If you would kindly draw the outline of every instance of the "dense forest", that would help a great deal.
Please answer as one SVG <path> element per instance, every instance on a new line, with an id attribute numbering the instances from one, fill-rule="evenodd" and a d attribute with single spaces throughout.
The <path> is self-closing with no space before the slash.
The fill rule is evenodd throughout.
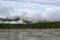
<path id="1" fill-rule="evenodd" d="M 22 21 L 26 24 L 14 24 L 4 23 L 0 23 L 0 29 L 6 29 L 4 28 L 11 29 L 9 28 L 14 29 L 34 29 L 32 28 L 37 29 L 37 28 L 40 29 L 42 28 L 43 29 L 46 28 L 44 29 L 49 28 L 60 28 L 60 22 L 59 21 L 53 22 L 41 21 L 39 21 L 35 23 L 31 22 L 33 21 L 24 20 Z M 5 21 L 11 22 L 12 21 L 17 21 L 21 19 L 19 17 L 15 17 L 14 19 L 5 18 L 4 20 L 4 18 L 0 18 L 0 21 L 6 22 Z"/>
<path id="2" fill-rule="evenodd" d="M 28 24 L 0 24 L 0 28 L 3 29 L 4 28 L 11 29 L 9 28 L 16 29 L 28 29 L 26 28 L 30 29 L 34 28 L 32 29 L 38 29 L 36 28 L 41 29 L 42 27 L 42 29 L 46 28 L 44 29 L 49 28 L 60 28 L 60 22 L 47 22 L 41 23 L 40 21 L 40 23 Z"/>

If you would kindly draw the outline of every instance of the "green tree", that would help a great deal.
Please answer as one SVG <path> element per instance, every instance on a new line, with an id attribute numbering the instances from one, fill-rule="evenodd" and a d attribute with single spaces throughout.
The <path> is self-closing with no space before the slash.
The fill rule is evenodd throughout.
<path id="1" fill-rule="evenodd" d="M 24 23 L 28 24 L 32 24 L 34 22 L 27 20 L 23 20 Z"/>
<path id="2" fill-rule="evenodd" d="M 16 21 L 20 20 L 20 17 L 17 16 L 17 17 L 12 18 L 14 19 L 8 18 L 1 19 L 3 18 L 0 19 L 1 20 L 4 22 L 7 21 L 11 22 L 12 21 Z"/>

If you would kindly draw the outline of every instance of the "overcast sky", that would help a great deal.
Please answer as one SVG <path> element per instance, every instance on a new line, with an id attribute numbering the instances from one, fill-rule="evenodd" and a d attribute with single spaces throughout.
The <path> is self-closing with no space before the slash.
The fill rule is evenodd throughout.
<path id="1" fill-rule="evenodd" d="M 23 18 L 34 20 L 36 21 L 37 20 L 42 20 L 55 21 L 60 21 L 60 0 L 0 0 L 0 17 L 10 17 L 11 18 L 15 16 L 19 16 Z"/>

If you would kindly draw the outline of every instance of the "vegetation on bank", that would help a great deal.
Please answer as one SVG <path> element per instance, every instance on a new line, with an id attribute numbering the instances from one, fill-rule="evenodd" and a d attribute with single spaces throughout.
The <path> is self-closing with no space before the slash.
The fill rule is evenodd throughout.
<path id="1" fill-rule="evenodd" d="M 44 28 L 60 28 L 60 22 L 37 22 L 39 23 L 29 24 L 0 24 L 0 28 L 3 29 L 4 28 L 11 29 L 9 28 L 15 29 L 13 28 L 18 29 L 25 29 L 29 28 L 30 29 L 35 28 L 33 29 L 39 28 L 37 29 Z"/>
<path id="2" fill-rule="evenodd" d="M 16 22 L 22 19 L 20 19 L 21 18 L 17 16 L 13 18 L 0 18 L 0 22 L 5 22 L 3 23 L 0 23 L 0 29 L 6 29 L 4 28 L 11 29 L 9 28 L 14 29 L 29 29 L 27 28 L 32 29 L 32 28 L 36 29 L 39 28 L 37 29 L 44 28 L 60 28 L 60 22 L 51 22 L 43 21 L 39 21 L 36 23 L 31 22 L 33 21 L 25 20 L 23 19 L 22 21 L 25 23 L 21 24 L 9 24 L 12 20 L 13 21 L 15 22 L 16 20 Z M 8 22 L 10 22 L 8 23 L 4 23 L 7 21 Z"/>

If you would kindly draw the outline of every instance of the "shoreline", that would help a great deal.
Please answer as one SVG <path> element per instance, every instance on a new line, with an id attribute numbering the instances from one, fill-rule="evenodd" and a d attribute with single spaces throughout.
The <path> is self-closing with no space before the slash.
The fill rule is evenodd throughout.
<path id="1" fill-rule="evenodd" d="M 42 29 L 43 28 L 39 29 L 33 29 L 35 28 L 31 29 L 32 30 L 60 30 L 60 28 L 50 28 L 44 29 L 46 28 Z M 24 29 L 23 27 L 22 30 L 31 30 L 28 28 Z M 8 28 L 11 29 L 19 29 L 17 28 Z M 3 29 L 9 29 L 7 28 L 2 28 Z M 0 28 L 0 29 L 1 29 L 1 28 Z"/>

